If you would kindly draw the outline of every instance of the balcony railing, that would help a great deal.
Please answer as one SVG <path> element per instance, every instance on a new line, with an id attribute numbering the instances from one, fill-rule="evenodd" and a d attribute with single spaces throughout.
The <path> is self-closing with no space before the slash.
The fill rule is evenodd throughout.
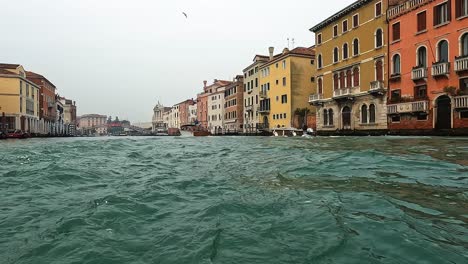
<path id="1" fill-rule="evenodd" d="M 441 76 L 449 74 L 450 64 L 449 62 L 438 62 L 440 63 L 433 64 L 432 69 L 432 76 L 436 77 L 437 76 Z"/>
<path id="2" fill-rule="evenodd" d="M 408 113 L 417 112 L 424 112 L 428 111 L 428 107 L 429 105 L 428 101 L 418 101 L 414 102 L 409 102 L 405 103 L 393 104 L 387 106 L 387 113 L 390 114 Z"/>
<path id="3" fill-rule="evenodd" d="M 455 60 L 455 71 L 459 72 L 462 71 L 468 70 L 468 56 L 465 56 L 461 57 L 456 57 Z"/>
<path id="4" fill-rule="evenodd" d="M 269 98 L 268 97 L 267 91 L 260 91 L 259 94 L 260 98 L 267 99 L 265 98 Z"/>
<path id="5" fill-rule="evenodd" d="M 459 96 L 454 98 L 455 104 L 455 108 L 461 109 L 462 108 L 468 108 L 468 95 L 464 96 Z"/>
<path id="6" fill-rule="evenodd" d="M 414 68 L 413 68 L 411 76 L 412 78 L 412 80 L 418 80 L 427 78 L 427 68 L 425 67 L 416 67 Z"/>
<path id="7" fill-rule="evenodd" d="M 270 109 L 269 108 L 265 108 L 261 107 L 258 112 L 262 114 L 266 114 L 270 113 Z"/>
<path id="8" fill-rule="evenodd" d="M 385 89 L 383 81 L 372 81 L 370 84 L 370 90 L 372 91 L 381 90 Z"/>
<path id="9" fill-rule="evenodd" d="M 355 91 L 356 87 L 347 87 L 349 88 L 336 89 L 334 90 L 333 95 L 334 99 L 336 97 L 350 96 L 353 95 L 354 91 Z"/>
<path id="10" fill-rule="evenodd" d="M 431 0 L 411 0 L 399 5 L 392 8 L 388 10 L 387 15 L 389 19 L 400 15 L 428 2 L 433 1 Z"/>
<path id="11" fill-rule="evenodd" d="M 249 112 L 253 111 L 253 105 L 248 105 L 250 106 L 245 106 L 245 110 L 248 112 Z"/>
<path id="12" fill-rule="evenodd" d="M 313 94 L 309 96 L 309 103 L 312 103 L 317 102 L 321 100 L 323 100 L 323 94 Z"/>

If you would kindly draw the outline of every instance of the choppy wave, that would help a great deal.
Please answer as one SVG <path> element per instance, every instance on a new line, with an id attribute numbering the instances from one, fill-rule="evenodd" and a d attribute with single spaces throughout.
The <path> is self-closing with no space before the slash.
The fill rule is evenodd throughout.
<path id="1" fill-rule="evenodd" d="M 169 138 L 109 138 L 41 139 L 0 142 L 0 263 L 21 263 L 468 263 L 468 251 L 468 138 L 401 137 L 331 138 L 275 138 L 235 137 Z"/>

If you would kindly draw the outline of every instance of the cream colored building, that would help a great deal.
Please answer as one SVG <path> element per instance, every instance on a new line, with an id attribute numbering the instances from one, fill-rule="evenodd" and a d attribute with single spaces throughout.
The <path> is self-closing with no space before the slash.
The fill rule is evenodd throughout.
<path id="1" fill-rule="evenodd" d="M 208 130 L 212 133 L 220 133 L 223 131 L 224 121 L 224 97 L 225 85 L 216 89 L 208 98 Z"/>
<path id="2" fill-rule="evenodd" d="M 256 55 L 253 61 L 253 63 L 243 70 L 244 76 L 244 96 L 243 94 L 244 102 L 244 132 L 256 132 L 258 127 L 260 123 L 259 112 L 258 112 L 260 104 L 259 105 L 260 100 L 259 96 L 260 88 L 260 73 L 259 68 L 264 64 L 269 61 L 269 56 Z"/>
<path id="3" fill-rule="evenodd" d="M 6 118 L 6 129 L 10 131 L 18 129 L 32 133 L 40 133 L 39 113 L 40 87 L 27 79 L 25 71 L 21 65 L 15 64 L 0 64 L 0 115 L 4 113 Z"/>
<path id="4" fill-rule="evenodd" d="M 195 124 L 195 122 L 197 119 L 197 105 L 196 103 L 192 105 L 189 105 L 189 122 L 193 124 Z"/>

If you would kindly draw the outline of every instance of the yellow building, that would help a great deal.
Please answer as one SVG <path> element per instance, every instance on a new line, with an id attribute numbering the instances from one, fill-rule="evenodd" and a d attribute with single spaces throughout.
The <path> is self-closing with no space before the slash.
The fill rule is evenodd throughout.
<path id="1" fill-rule="evenodd" d="M 5 115 L 6 129 L 10 131 L 18 129 L 32 133 L 39 133 L 40 128 L 39 117 L 39 87 L 32 82 L 26 79 L 26 74 L 24 69 L 21 65 L 13 64 L 0 64 L 0 116 L 1 116 Z M 0 117 L 0 127 L 3 119 Z"/>
<path id="2" fill-rule="evenodd" d="M 315 114 L 315 107 L 310 106 L 307 102 L 308 95 L 316 91 L 316 86 L 314 82 L 315 68 L 315 53 L 313 47 L 309 48 L 300 47 L 290 50 L 284 49 L 282 53 L 273 57 L 274 49 L 270 47 L 270 54 L 269 61 L 264 64 L 260 67 L 260 107 L 261 121 L 264 127 L 271 130 L 278 129 L 287 129 L 296 127 L 300 129 L 302 125 L 294 121 L 294 114 L 297 109 L 309 109 L 311 114 Z M 316 124 L 309 124 L 310 127 Z"/>
<path id="3" fill-rule="evenodd" d="M 310 29 L 315 34 L 316 42 L 316 78 L 317 92 L 312 94 L 309 99 L 309 104 L 317 106 L 317 129 L 320 133 L 325 134 L 339 130 L 344 131 L 363 131 L 367 133 L 387 130 L 386 106 L 386 93 L 388 85 L 386 74 L 386 59 L 388 47 L 386 43 L 387 31 L 386 17 L 387 1 L 379 0 L 358 0 Z"/>

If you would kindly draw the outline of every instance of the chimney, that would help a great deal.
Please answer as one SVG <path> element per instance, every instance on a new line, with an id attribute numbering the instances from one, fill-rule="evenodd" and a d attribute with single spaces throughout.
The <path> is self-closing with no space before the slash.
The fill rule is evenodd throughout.
<path id="1" fill-rule="evenodd" d="M 204 84 L 204 88 L 208 87 L 207 86 L 207 81 L 205 80 L 203 82 Z"/>
<path id="2" fill-rule="evenodd" d="M 269 47 L 269 59 L 272 60 L 273 59 L 274 51 L 274 47 Z"/>

